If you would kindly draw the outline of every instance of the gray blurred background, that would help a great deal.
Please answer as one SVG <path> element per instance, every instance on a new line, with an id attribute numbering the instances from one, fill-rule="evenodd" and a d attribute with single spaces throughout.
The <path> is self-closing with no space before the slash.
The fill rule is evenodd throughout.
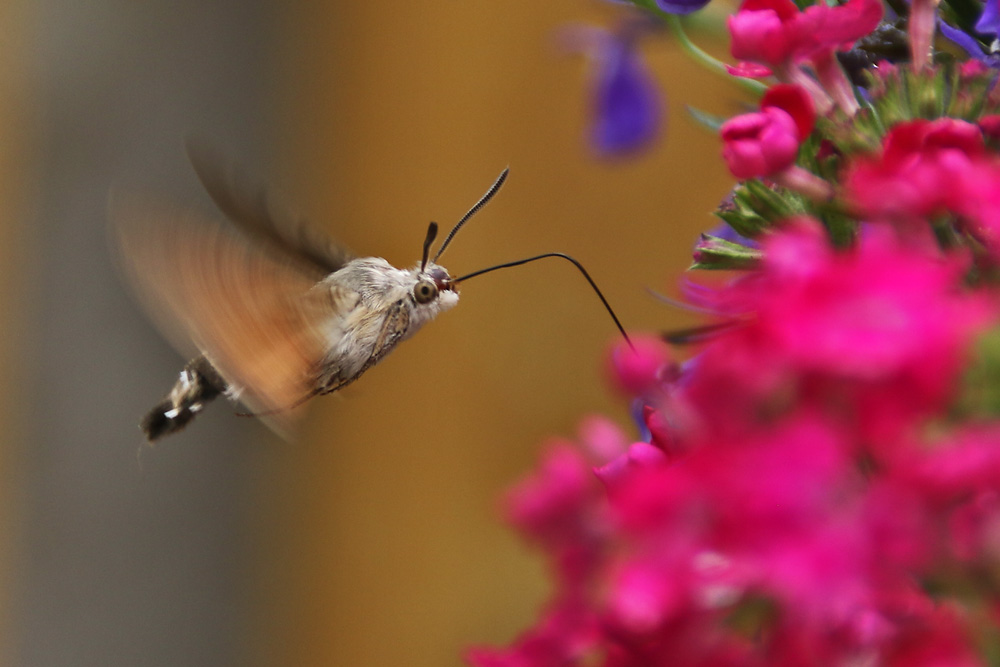
<path id="1" fill-rule="evenodd" d="M 144 449 L 135 421 L 173 381 L 182 361 L 150 328 L 122 289 L 108 251 L 105 223 L 109 186 L 149 191 L 204 205 L 181 146 L 185 134 L 205 130 L 255 163 L 266 164 L 273 142 L 275 25 L 271 3 L 254 0 L 73 3 L 43 0 L 23 7 L 30 38 L 25 39 L 23 56 L 30 73 L 35 132 L 31 158 L 38 183 L 27 234 L 34 259 L 25 265 L 33 317 L 26 343 L 31 355 L 26 374 L 24 423 L 30 446 L 19 452 L 21 475 L 18 486 L 20 538 L 12 590 L 11 665 L 242 665 L 247 619 L 248 489 L 266 458 L 253 443 L 250 421 L 205 417 L 196 439 L 178 439 L 165 457 L 159 449 Z"/>

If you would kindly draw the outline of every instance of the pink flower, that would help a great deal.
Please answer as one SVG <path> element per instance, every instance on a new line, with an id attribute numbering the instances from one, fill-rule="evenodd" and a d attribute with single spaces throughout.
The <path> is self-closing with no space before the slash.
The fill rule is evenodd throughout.
<path id="1" fill-rule="evenodd" d="M 960 357 L 956 356 L 985 321 L 983 307 L 955 294 L 965 264 L 910 251 L 876 228 L 861 238 L 854 253 L 829 254 L 824 261 L 810 263 L 811 273 L 796 283 L 790 282 L 788 271 L 776 266 L 786 282 L 785 290 L 760 293 L 758 320 L 770 339 L 801 371 L 813 370 L 862 379 L 884 378 L 946 357 L 941 366 L 956 369 Z M 779 257 L 798 249 L 806 256 L 818 259 L 815 233 L 793 229 L 769 240 Z"/>
<path id="2" fill-rule="evenodd" d="M 732 65 L 726 64 L 725 67 L 728 73 L 733 76 L 747 78 L 763 78 L 772 75 L 772 70 L 766 66 L 744 61 L 742 61 L 736 65 Z"/>
<path id="3" fill-rule="evenodd" d="M 944 604 L 924 610 L 910 610 L 902 620 L 899 631 L 885 657 L 883 664 L 893 667 L 979 667 L 983 663 L 970 645 L 968 630 L 962 626 L 968 623 L 961 611 L 951 605 Z"/>
<path id="4" fill-rule="evenodd" d="M 730 287 L 756 315 L 744 325 L 722 335 L 705 348 L 682 394 L 702 417 L 705 427 L 716 433 L 729 428 L 741 433 L 762 413 L 773 414 L 782 407 L 775 397 L 787 396 L 795 400 L 787 409 L 813 404 L 820 410 L 835 409 L 841 417 L 854 419 L 872 434 L 903 428 L 941 408 L 950 397 L 972 339 L 990 320 L 990 307 L 982 297 L 960 293 L 966 263 L 959 258 L 947 258 L 899 243 L 883 227 L 867 230 L 853 251 L 833 252 L 817 222 L 802 219 L 781 232 L 770 235 L 764 243 L 765 259 L 756 280 L 745 280 Z M 718 400 L 722 393 L 728 398 L 723 406 Z"/>
<path id="5" fill-rule="evenodd" d="M 874 600 L 873 587 L 881 580 L 871 572 L 882 548 L 863 513 L 861 478 L 854 473 L 840 432 L 821 421 L 806 417 L 742 442 L 721 442 L 698 449 L 678 465 L 640 470 L 610 498 L 620 529 L 618 537 L 628 543 L 611 578 L 606 613 L 616 635 L 626 645 L 647 646 L 656 638 L 677 650 L 690 651 L 693 645 L 721 642 L 718 616 L 734 612 L 757 597 L 774 601 L 780 609 L 796 610 L 788 620 L 800 638 L 813 627 L 845 627 Z M 818 637 L 809 647 L 813 655 L 838 655 Z M 678 628 L 699 629 L 675 637 Z"/>
<path id="6" fill-rule="evenodd" d="M 959 222 L 961 226 L 983 244 L 996 260 L 1000 257 L 1000 160 L 985 157 L 972 163 L 966 168 L 961 181 L 955 184 L 955 196 L 952 201 L 952 210 L 962 217 Z"/>
<path id="7" fill-rule="evenodd" d="M 618 480 L 626 477 L 628 472 L 636 468 L 663 464 L 667 459 L 666 453 L 654 444 L 642 442 L 629 442 L 620 428 L 609 419 L 599 416 L 592 416 L 584 419 L 579 426 L 579 435 L 582 447 L 600 464 L 593 469 L 594 474 L 606 485 L 612 485 Z"/>
<path id="8" fill-rule="evenodd" d="M 971 176 L 975 162 L 984 152 L 981 132 L 975 125 L 956 119 L 940 119 L 936 121 L 919 120 L 897 125 L 885 137 L 881 154 L 870 158 L 861 158 L 851 165 L 844 177 L 846 196 L 863 218 L 908 222 L 962 206 L 963 182 Z"/>
<path id="9" fill-rule="evenodd" d="M 579 532 L 591 491 L 588 487 L 592 482 L 590 467 L 582 456 L 568 442 L 556 441 L 550 447 L 537 473 L 522 481 L 508 493 L 505 504 L 509 519 L 528 535 L 538 539 L 571 539 Z"/>
<path id="10" fill-rule="evenodd" d="M 662 451 L 668 454 L 676 453 L 679 448 L 676 436 L 673 429 L 666 418 L 663 413 L 648 405 L 644 406 L 642 415 L 644 423 L 650 434 L 650 443 Z"/>
<path id="11" fill-rule="evenodd" d="M 546 549 L 557 585 L 552 597 L 535 626 L 521 636 L 508 648 L 477 647 L 466 652 L 466 660 L 479 667 L 544 667 L 555 664 L 573 664 L 591 651 L 601 637 L 591 589 L 604 558 L 605 539 L 603 496 L 586 460 L 565 441 L 551 443 L 537 472 L 516 485 L 506 496 L 505 509 L 509 520 L 534 542 Z"/>
<path id="12" fill-rule="evenodd" d="M 646 635 L 657 630 L 688 605 L 687 581 L 669 576 L 662 564 L 657 562 L 646 563 L 635 561 L 628 564 L 615 578 L 608 605 L 608 613 L 614 625 L 629 633 L 640 636 Z"/>
<path id="13" fill-rule="evenodd" d="M 582 419 L 578 427 L 578 434 L 581 445 L 585 453 L 593 460 L 603 464 L 625 453 L 630 443 L 629 438 L 616 422 L 601 415 L 591 415 Z"/>
<path id="14" fill-rule="evenodd" d="M 1000 430 L 979 428 L 970 430 L 938 443 L 919 456 L 910 456 L 898 464 L 904 467 L 896 473 L 903 475 L 913 487 L 917 489 L 924 498 L 937 505 L 948 505 L 976 493 L 1000 490 Z"/>
<path id="15" fill-rule="evenodd" d="M 595 469 L 594 472 L 601 481 L 610 486 L 628 478 L 628 473 L 637 469 L 652 467 L 663 464 L 667 461 L 667 456 L 662 450 L 651 444 L 643 442 L 637 442 L 630 445 L 626 453 L 620 455 L 606 464 Z"/>
<path id="16" fill-rule="evenodd" d="M 760 112 L 738 116 L 723 124 L 720 131 L 724 143 L 723 156 L 734 176 L 741 179 L 767 176 L 786 170 L 794 164 L 801 143 L 811 132 L 815 117 L 811 99 L 797 86 L 780 85 L 771 88 L 762 100 Z"/>
<path id="17" fill-rule="evenodd" d="M 832 54 L 837 50 L 848 50 L 854 41 L 874 30 L 881 19 L 883 11 L 882 4 L 877 0 L 850 0 L 843 5 L 831 6 L 821 3 L 813 5 L 802 11 L 790 0 L 744 0 L 739 11 L 727 20 L 732 38 L 731 53 L 736 59 L 764 64 L 777 73 L 782 80 L 803 85 L 808 89 L 821 113 L 826 113 L 831 96 L 849 116 L 858 110 L 851 88 Z M 824 87 L 819 87 L 799 66 L 809 63 Z"/>
<path id="18" fill-rule="evenodd" d="M 964 121 L 946 118 L 933 121 L 920 120 L 898 125 L 886 136 L 881 154 L 856 160 L 844 176 L 846 197 L 860 215 L 869 219 L 889 221 L 916 230 L 927 228 L 918 224 L 937 216 L 951 214 L 959 227 L 972 234 L 996 257 L 1000 257 L 1000 160 L 986 151 L 980 127 Z M 986 118 L 985 127 L 991 127 Z"/>
<path id="19" fill-rule="evenodd" d="M 993 141 L 1000 140 L 1000 115 L 996 114 L 980 117 L 977 123 L 986 138 L 987 137 Z"/>
<path id="20" fill-rule="evenodd" d="M 659 338 L 651 336 L 635 336 L 631 345 L 624 341 L 616 342 L 610 352 L 608 365 L 610 377 L 618 389 L 627 395 L 641 396 L 656 388 L 661 383 L 664 370 L 670 359 L 669 347 Z"/>
<path id="21" fill-rule="evenodd" d="M 951 512 L 947 542 L 953 556 L 962 563 L 969 565 L 980 563 L 985 567 L 991 567 L 1000 557 L 1000 494 L 995 490 L 981 492 L 961 504 Z"/>
<path id="22" fill-rule="evenodd" d="M 578 665 L 588 653 L 593 651 L 601 636 L 597 617 L 584 605 L 575 600 L 560 600 L 544 611 L 540 619 L 533 628 L 523 634 L 508 648 L 478 647 L 468 650 L 465 655 L 465 660 L 476 667 L 549 667 L 553 665 Z"/>
<path id="23" fill-rule="evenodd" d="M 724 144 L 723 156 L 732 174 L 741 179 L 763 176 L 785 169 L 793 164 L 797 156 L 800 140 L 794 120 L 790 114 L 779 108 L 772 107 L 757 113 L 742 115 L 728 121 L 720 128 Z"/>
<path id="24" fill-rule="evenodd" d="M 798 8 L 791 0 L 747 0 L 742 3 L 738 12 L 727 19 L 732 39 L 731 52 L 734 58 L 772 66 L 781 65 L 795 53 L 797 45 L 804 39 L 803 30 L 795 23 L 801 14 Z"/>
<path id="25" fill-rule="evenodd" d="M 874 30 L 881 19 L 883 12 L 882 4 L 874 0 L 851 0 L 840 6 L 814 5 L 801 12 L 791 0 L 744 0 L 738 12 L 727 20 L 732 38 L 731 52 L 735 58 L 759 63 L 773 67 L 781 67 L 790 62 L 799 62 L 813 57 L 817 52 L 849 49 L 854 41 Z"/>

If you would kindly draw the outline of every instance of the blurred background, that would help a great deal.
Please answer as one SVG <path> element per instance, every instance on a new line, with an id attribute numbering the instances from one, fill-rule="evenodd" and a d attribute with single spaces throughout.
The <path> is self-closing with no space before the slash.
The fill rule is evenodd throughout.
<path id="1" fill-rule="evenodd" d="M 485 276 L 464 286 L 461 302 L 347 391 L 315 400 L 300 438 L 286 443 L 221 401 L 178 436 L 144 448 L 137 420 L 168 391 L 184 362 L 145 320 L 118 278 L 106 237 L 106 204 L 110 187 L 146 192 L 206 211 L 213 211 L 186 160 L 183 140 L 193 132 L 208 137 L 247 171 L 275 185 L 293 205 L 360 253 L 380 255 L 398 266 L 416 262 L 428 220 L 450 226 L 509 164 L 512 173 L 501 195 L 462 232 L 444 259 L 453 274 L 557 249 L 584 262 L 629 329 L 657 331 L 695 321 L 649 298 L 647 286 L 673 295 L 698 232 L 715 225 L 709 213 L 730 187 L 716 139 L 685 116 L 684 104 L 726 114 L 737 109 L 735 89 L 691 64 L 668 39 L 648 39 L 642 48 L 668 98 L 669 129 L 652 150 L 629 161 L 596 160 L 585 143 L 590 76 L 586 59 L 558 49 L 556 31 L 570 23 L 616 24 L 624 8 L 582 0 L 392 3 L 286 3 L 263 0 L 7 0 L 0 5 L 0 327 L 0 663 L 19 665 L 451 665 L 469 644 L 506 643 L 531 622 L 547 591 L 543 564 L 499 518 L 500 493 L 531 469 L 548 436 L 572 436 L 582 415 L 604 412 L 627 424 L 623 403 L 605 387 L 601 360 L 616 331 L 594 295 L 568 264 L 550 261 Z M 695 29 L 701 44 L 721 53 L 725 46 Z"/>

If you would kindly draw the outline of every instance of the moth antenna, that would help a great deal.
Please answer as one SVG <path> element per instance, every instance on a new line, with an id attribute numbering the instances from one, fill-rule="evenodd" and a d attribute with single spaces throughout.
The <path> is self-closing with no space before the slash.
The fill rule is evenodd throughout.
<path id="1" fill-rule="evenodd" d="M 504 169 L 500 175 L 489 189 L 479 200 L 459 221 L 451 230 L 446 237 L 441 246 L 438 250 L 432 261 L 436 263 L 460 228 L 474 215 L 486 205 L 496 194 L 507 178 L 509 171 L 509 167 Z"/>
<path id="2" fill-rule="evenodd" d="M 423 246 L 422 258 L 420 270 L 422 273 L 426 266 L 428 260 L 430 248 L 437 235 L 438 229 L 437 223 L 432 221 L 429 224 L 426 237 Z"/>
<path id="3" fill-rule="evenodd" d="M 500 269 L 513 267 L 550 257 L 556 257 L 564 259 L 572 263 L 580 272 L 588 282 L 599 298 L 614 322 L 617 328 L 630 348 L 635 349 L 632 342 L 609 303 L 595 282 L 580 262 L 567 254 L 556 252 L 551 252 L 520 260 L 504 263 L 469 273 L 451 281 L 453 283 L 458 283 L 474 277 Z"/>

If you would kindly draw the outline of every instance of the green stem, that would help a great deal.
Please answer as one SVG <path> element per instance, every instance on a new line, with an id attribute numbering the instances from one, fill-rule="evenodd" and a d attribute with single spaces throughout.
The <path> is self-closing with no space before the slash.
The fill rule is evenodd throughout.
<path id="1" fill-rule="evenodd" d="M 742 77 L 734 77 L 727 71 L 724 63 L 716 59 L 693 43 L 686 34 L 679 16 L 661 11 L 654 6 L 650 8 L 659 13 L 664 19 L 685 52 L 708 69 L 731 80 L 735 79 L 737 83 L 745 89 L 759 96 L 767 90 L 768 86 L 758 81 Z"/>

